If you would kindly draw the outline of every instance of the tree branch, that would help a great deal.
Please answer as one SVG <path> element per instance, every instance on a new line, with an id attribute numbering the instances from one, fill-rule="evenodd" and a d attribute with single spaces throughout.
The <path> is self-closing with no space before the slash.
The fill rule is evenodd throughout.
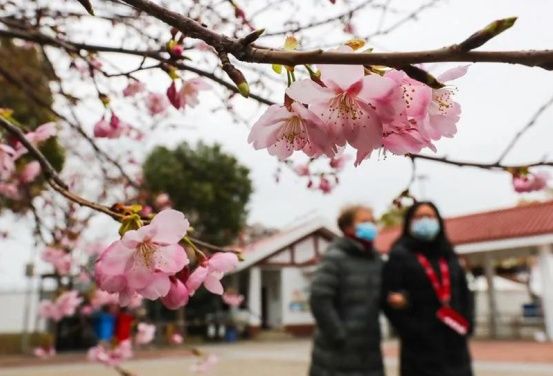
<path id="1" fill-rule="evenodd" d="M 553 167 L 553 161 L 540 161 L 522 165 L 509 165 L 503 164 L 499 162 L 488 163 L 472 162 L 468 161 L 452 160 L 445 157 L 438 157 L 426 155 L 418 154 L 408 154 L 406 156 L 414 160 L 416 159 L 420 159 L 452 165 L 460 167 L 473 167 L 482 169 L 493 170 L 502 170 L 504 171 L 512 169 L 518 169 L 526 167 L 530 167 L 547 166 Z"/>

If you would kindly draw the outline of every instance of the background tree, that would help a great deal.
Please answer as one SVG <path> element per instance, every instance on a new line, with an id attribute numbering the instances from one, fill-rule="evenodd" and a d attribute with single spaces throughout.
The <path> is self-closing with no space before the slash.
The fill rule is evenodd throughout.
<path id="1" fill-rule="evenodd" d="M 243 227 L 247 217 L 247 206 L 252 190 L 252 183 L 249 177 L 249 169 L 239 163 L 235 157 L 222 151 L 220 145 L 208 146 L 200 142 L 195 148 L 186 143 L 182 143 L 175 150 L 170 150 L 164 147 L 158 147 L 148 156 L 143 165 L 145 184 L 150 193 L 167 193 L 170 197 L 174 208 L 187 213 L 190 220 L 194 227 L 196 236 L 206 241 L 220 245 L 227 245 L 234 241 Z"/>

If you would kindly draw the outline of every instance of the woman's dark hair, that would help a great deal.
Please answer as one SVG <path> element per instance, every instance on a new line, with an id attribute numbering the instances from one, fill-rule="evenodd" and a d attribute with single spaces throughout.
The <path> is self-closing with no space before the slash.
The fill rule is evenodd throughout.
<path id="1" fill-rule="evenodd" d="M 404 216 L 402 233 L 398 241 L 406 240 L 414 243 L 418 242 L 411 234 L 410 228 L 415 214 L 418 208 L 424 205 L 430 206 L 435 212 L 440 226 L 440 230 L 435 239 L 426 243 L 434 248 L 440 248 L 444 250 L 448 253 L 453 253 L 453 249 L 451 244 L 446 235 L 444 221 L 438 209 L 435 204 L 429 201 L 420 201 L 415 203 L 410 207 L 409 207 Z"/>

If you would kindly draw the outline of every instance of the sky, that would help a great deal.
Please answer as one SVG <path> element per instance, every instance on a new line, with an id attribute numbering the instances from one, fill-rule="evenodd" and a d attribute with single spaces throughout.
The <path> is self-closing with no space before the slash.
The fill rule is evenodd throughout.
<path id="1" fill-rule="evenodd" d="M 247 143 L 249 127 L 243 124 L 235 124 L 222 112 L 211 113 L 209 105 L 203 105 L 188 112 L 179 120 L 183 127 L 157 132 L 143 146 L 146 150 L 158 145 L 174 146 L 182 141 L 217 143 L 251 169 L 251 176 L 255 190 L 249 205 L 249 222 L 261 223 L 271 227 L 284 228 L 309 217 L 320 216 L 331 222 L 344 205 L 361 203 L 373 206 L 377 213 L 382 213 L 394 197 L 406 187 L 411 175 L 410 161 L 403 157 L 391 156 L 380 158 L 376 155 L 356 169 L 351 163 L 342 173 L 338 187 L 329 195 L 307 190 L 305 181 L 285 171 L 279 184 L 273 178 L 278 162 L 264 150 L 256 151 Z M 457 90 L 456 99 L 461 105 L 463 113 L 459 123 L 457 136 L 437 143 L 438 155 L 456 159 L 489 162 L 496 160 L 515 133 L 525 125 L 535 111 L 553 95 L 553 73 L 541 69 L 497 64 L 472 64 L 466 76 L 456 81 Z M 553 11 L 553 2 L 545 0 L 522 1 L 518 0 L 451 0 L 424 12 L 418 22 L 407 23 L 395 32 L 373 41 L 378 50 L 403 51 L 436 48 L 460 41 L 492 20 L 513 16 L 519 17 L 515 27 L 488 43 L 484 50 L 553 48 L 553 26 L 549 19 Z M 424 184 L 415 184 L 414 192 L 417 197 L 434 200 L 445 216 L 454 216 L 514 205 L 522 198 L 540 198 L 540 195 L 521 196 L 513 192 L 509 174 L 418 161 L 417 173 L 426 177 Z M 32 241 L 25 222 L 4 216 L 0 221 L 0 228 L 17 228 L 22 235 L 7 241 L 1 241 L 0 289 L 23 285 L 22 269 L 33 253 Z M 504 162 L 511 163 L 526 163 L 541 159 L 546 155 L 553 161 L 553 109 L 549 109 L 520 141 Z M 235 103 L 249 120 L 250 126 L 263 110 L 243 99 Z M 269 14 L 261 21 L 270 30 L 280 30 L 283 26 Z M 360 32 L 371 30 L 377 19 L 368 17 L 360 26 Z M 168 85 L 152 78 L 145 82 L 151 87 Z M 432 72 L 439 72 L 453 65 L 432 66 Z M 202 101 L 218 100 L 216 96 L 208 93 Z M 115 230 L 111 226 L 106 237 L 115 239 Z M 326 40 L 332 39 L 325 30 L 317 30 Z M 275 84 L 275 91 L 281 93 L 286 86 Z M 312 13 L 306 10 L 305 18 L 308 22 Z M 280 40 L 267 42 L 279 45 Z M 109 222 L 100 220 L 102 226 Z M 269 71 L 271 67 L 260 67 Z"/>

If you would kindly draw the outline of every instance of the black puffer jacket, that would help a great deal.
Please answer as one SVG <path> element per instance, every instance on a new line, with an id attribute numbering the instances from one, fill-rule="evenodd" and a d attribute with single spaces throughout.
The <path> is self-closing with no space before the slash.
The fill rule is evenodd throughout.
<path id="1" fill-rule="evenodd" d="M 465 274 L 452 250 L 445 246 L 429 249 L 422 246 L 413 248 L 413 242 L 408 239 L 400 239 L 392 249 L 389 260 L 384 267 L 382 296 L 384 311 L 397 331 L 401 341 L 400 376 L 472 376 L 471 359 L 466 337 L 458 334 L 442 323 L 435 315 L 440 306 L 434 290 L 416 256 L 415 251 L 424 253 L 439 277 L 440 274 L 438 262 L 440 257 L 447 257 L 451 280 L 451 307 L 463 315 L 470 323 L 472 332 L 473 324 L 473 308 L 472 297 L 468 289 Z M 406 294 L 409 304 L 406 309 L 393 309 L 387 303 L 385 297 L 392 292 L 402 292 Z"/>
<path id="2" fill-rule="evenodd" d="M 352 239 L 340 238 L 333 242 L 324 256 L 313 282 L 310 301 L 312 311 L 316 320 L 317 329 L 315 335 L 310 376 L 383 376 L 384 374 L 380 343 L 381 338 L 379 320 L 380 285 L 382 262 L 379 255 Z"/>

